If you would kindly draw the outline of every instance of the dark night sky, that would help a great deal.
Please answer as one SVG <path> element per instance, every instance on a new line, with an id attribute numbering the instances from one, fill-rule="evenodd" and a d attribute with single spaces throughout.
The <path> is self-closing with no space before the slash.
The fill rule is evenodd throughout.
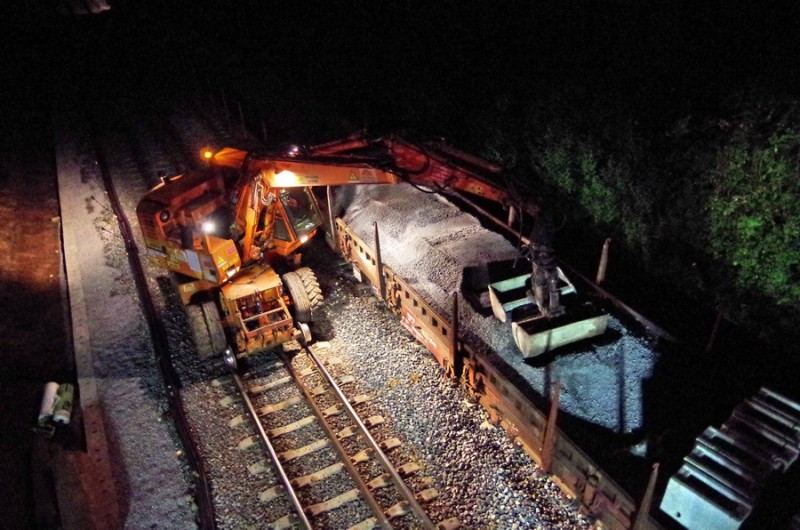
<path id="1" fill-rule="evenodd" d="M 87 86 L 81 92 L 89 99 L 141 93 L 143 87 L 162 87 L 169 93 L 180 93 L 179 83 L 187 77 L 240 92 L 243 97 L 260 98 L 276 107 L 289 106 L 319 113 L 340 112 L 358 119 L 366 115 L 391 123 L 407 112 L 408 103 L 436 109 L 436 118 L 457 126 L 460 118 L 504 95 L 537 97 L 555 93 L 575 97 L 576 105 L 591 105 L 605 98 L 629 102 L 634 112 L 672 119 L 691 109 L 712 107 L 728 91 L 754 83 L 773 91 L 796 90 L 796 65 L 800 52 L 800 9 L 790 5 L 736 1 L 688 2 L 595 1 L 553 2 L 359 2 L 216 2 L 108 0 L 114 9 L 99 16 L 60 16 L 52 7 L 56 2 L 39 2 L 33 9 L 10 11 L 3 84 L 10 116 L 23 116 L 32 108 L 39 108 L 62 83 Z"/>

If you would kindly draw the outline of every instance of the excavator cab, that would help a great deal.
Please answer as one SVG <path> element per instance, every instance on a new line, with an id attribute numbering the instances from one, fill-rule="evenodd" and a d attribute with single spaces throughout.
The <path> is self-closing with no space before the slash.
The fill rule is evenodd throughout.
<path id="1" fill-rule="evenodd" d="M 308 187 L 269 188 L 265 191 L 260 183 L 255 185 L 258 206 L 252 209 L 252 213 L 245 217 L 247 221 L 242 228 L 236 230 L 238 243 L 244 256 L 248 256 L 246 263 L 260 260 L 265 253 L 282 256 L 289 256 L 314 235 L 316 231 L 322 224 L 324 219 L 316 199 Z"/>
<path id="2" fill-rule="evenodd" d="M 291 228 L 291 234 L 287 233 L 279 234 L 276 226 L 276 237 L 287 241 L 296 240 L 303 242 L 309 239 L 314 231 L 323 223 L 323 217 L 318 204 L 310 189 L 304 188 L 282 188 L 279 193 L 280 201 L 287 222 L 285 228 Z"/>
<path id="3" fill-rule="evenodd" d="M 277 253 L 284 256 L 291 254 L 300 246 L 311 238 L 322 224 L 324 218 L 317 201 L 308 187 L 290 187 L 276 189 L 278 199 L 274 212 L 272 242 Z"/>

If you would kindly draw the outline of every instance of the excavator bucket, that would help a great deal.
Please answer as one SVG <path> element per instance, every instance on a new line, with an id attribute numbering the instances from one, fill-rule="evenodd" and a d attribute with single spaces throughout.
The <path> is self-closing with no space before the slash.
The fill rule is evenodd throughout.
<path id="1" fill-rule="evenodd" d="M 558 272 L 558 287 L 560 302 L 566 311 L 557 316 L 549 317 L 542 314 L 533 298 L 529 295 L 531 271 L 530 266 L 524 259 L 489 263 L 487 271 L 488 277 L 488 290 L 492 311 L 495 317 L 504 322 L 510 321 L 514 340 L 525 358 L 532 358 L 559 347 L 603 334 L 607 328 L 608 315 L 587 301 L 580 301 L 576 289 L 559 267 Z"/>

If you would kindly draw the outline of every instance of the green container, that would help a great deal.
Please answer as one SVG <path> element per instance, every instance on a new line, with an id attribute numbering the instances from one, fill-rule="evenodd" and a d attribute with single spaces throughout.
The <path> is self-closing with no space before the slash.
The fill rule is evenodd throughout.
<path id="1" fill-rule="evenodd" d="M 53 422 L 64 425 L 68 424 L 70 421 L 73 404 L 74 392 L 74 385 L 65 383 L 59 386 L 57 394 L 58 396 L 58 400 L 55 405 L 52 420 Z"/>

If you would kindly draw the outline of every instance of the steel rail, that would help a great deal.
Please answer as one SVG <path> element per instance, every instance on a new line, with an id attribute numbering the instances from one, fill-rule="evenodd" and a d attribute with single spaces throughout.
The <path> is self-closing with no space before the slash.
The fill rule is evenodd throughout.
<path id="1" fill-rule="evenodd" d="M 313 527 L 306 515 L 302 505 L 296 492 L 292 486 L 291 482 L 280 461 L 279 457 L 270 440 L 260 420 L 256 409 L 247 395 L 247 391 L 238 375 L 231 370 L 231 376 L 238 391 L 258 432 L 260 438 L 267 450 L 286 493 L 290 500 L 299 521 L 306 530 L 311 530 Z"/>
<path id="2" fill-rule="evenodd" d="M 292 365 L 290 359 L 284 359 L 290 372 L 305 396 L 308 403 L 319 420 L 321 426 L 325 431 L 346 468 L 356 484 L 359 490 L 383 528 L 388 529 L 394 528 L 384 513 L 380 505 L 374 497 L 341 443 L 335 433 L 324 419 L 323 413 L 317 404 L 307 386 Z M 336 396 L 347 410 L 352 410 L 349 401 L 341 394 Z M 362 423 L 359 427 L 363 436 L 370 436 L 365 427 Z M 335 389 L 339 388 L 333 380 L 327 380 Z M 304 345 L 304 349 L 313 358 L 309 348 Z"/>
<path id="3" fill-rule="evenodd" d="M 200 450 L 193 439 L 180 395 L 180 381 L 173 365 L 166 332 L 153 303 L 130 224 L 118 198 L 107 159 L 99 139 L 97 125 L 89 112 L 84 111 L 90 118 L 91 141 L 97 157 L 98 168 L 123 239 L 130 268 L 151 336 L 156 359 L 164 384 L 169 407 L 178 435 L 185 450 L 197 484 L 197 491 L 196 495 L 201 529 L 213 530 L 217 528 L 214 506 L 212 498 L 210 481 L 207 475 Z"/>
<path id="4" fill-rule="evenodd" d="M 408 502 L 413 512 L 427 529 L 436 530 L 436 526 L 419 503 L 414 493 L 410 490 L 388 458 L 368 430 L 332 376 L 307 344 L 303 344 L 304 349 L 322 374 L 339 400 L 343 403 L 345 411 L 353 422 L 357 425 L 368 444 L 373 451 L 373 454 L 390 477 L 392 482 L 397 489 Z"/>

